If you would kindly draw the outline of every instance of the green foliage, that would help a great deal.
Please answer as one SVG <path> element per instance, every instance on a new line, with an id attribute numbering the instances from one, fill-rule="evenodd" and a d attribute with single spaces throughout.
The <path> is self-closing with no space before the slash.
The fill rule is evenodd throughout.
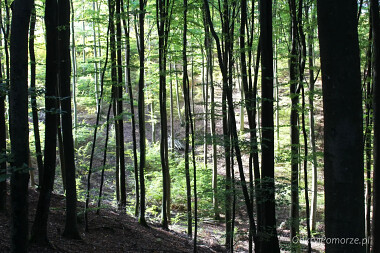
<path id="1" fill-rule="evenodd" d="M 162 177 L 160 152 L 160 148 L 159 144 L 151 144 L 147 146 L 146 159 L 145 179 L 146 181 L 146 201 L 148 206 L 147 211 L 151 218 L 158 219 L 161 212 L 162 190 Z M 186 217 L 181 213 L 186 211 L 186 190 L 185 167 L 184 159 L 182 154 L 172 153 L 170 155 L 169 163 L 171 183 L 171 208 L 176 215 L 172 221 L 174 223 L 185 220 Z M 213 217 L 212 194 L 212 173 L 211 169 L 205 167 L 199 163 L 197 163 L 197 182 L 198 206 L 200 217 Z M 218 196 L 222 206 L 224 202 L 224 190 L 220 188 Z M 193 187 L 194 181 L 192 171 L 193 169 L 191 160 L 190 163 L 191 187 Z M 220 186 L 224 185 L 224 179 L 220 177 L 218 182 Z M 133 170 L 133 166 L 129 166 L 129 172 Z M 133 213 L 133 209 L 127 212 Z M 133 202 L 135 200 L 131 199 L 129 200 Z"/>

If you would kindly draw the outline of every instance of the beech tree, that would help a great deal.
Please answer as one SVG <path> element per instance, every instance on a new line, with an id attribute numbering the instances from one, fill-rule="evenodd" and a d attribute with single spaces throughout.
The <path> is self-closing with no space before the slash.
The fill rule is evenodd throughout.
<path id="1" fill-rule="evenodd" d="M 28 124 L 28 35 L 31 12 L 33 4 L 33 0 L 15 0 L 12 4 L 13 9 L 10 40 L 10 83 L 9 98 L 11 153 L 11 209 L 11 252 L 20 253 L 27 252 L 29 228 L 28 227 L 28 190 L 29 174 L 28 161 L 29 157 Z"/>
<path id="2" fill-rule="evenodd" d="M 34 47 L 35 43 L 35 39 L 36 13 L 36 8 L 34 3 L 32 10 L 30 25 L 29 53 L 30 61 L 30 82 L 31 96 L 30 94 L 31 99 L 32 115 L 35 145 L 38 173 L 39 180 L 41 180 L 42 182 L 43 174 L 43 158 L 41 149 L 41 145 L 39 129 L 37 99 L 36 92 L 37 94 L 36 85 L 36 60 Z M 39 181 L 39 185 L 42 183 Z"/>
<path id="3" fill-rule="evenodd" d="M 373 45 L 373 53 L 374 57 L 373 68 L 373 85 L 374 89 L 373 104 L 373 112 L 374 134 L 373 144 L 374 146 L 374 164 L 373 193 L 373 225 L 372 231 L 373 245 L 372 252 L 376 252 L 380 250 L 380 238 L 379 240 L 380 232 L 380 159 L 380 113 L 380 45 L 379 47 L 380 39 L 380 29 L 379 6 L 378 1 L 372 0 L 370 1 L 372 13 L 372 17 L 371 24 L 372 22 Z"/>
<path id="4" fill-rule="evenodd" d="M 66 215 L 65 228 L 63 234 L 66 237 L 76 239 L 80 238 L 77 225 L 77 202 L 76 183 L 75 178 L 76 170 L 74 158 L 74 143 L 72 131 L 73 126 L 72 122 L 70 84 L 71 67 L 70 50 L 70 4 L 69 0 L 58 0 L 58 7 L 59 11 L 58 18 L 58 26 L 62 28 L 58 31 L 59 41 L 58 45 L 59 55 L 59 73 L 60 97 L 62 116 L 62 131 L 64 151 L 66 182 Z"/>
<path id="5" fill-rule="evenodd" d="M 183 75 L 182 79 L 184 100 L 185 104 L 185 167 L 186 189 L 187 211 L 187 234 L 191 236 L 192 234 L 192 222 L 191 193 L 191 189 L 189 161 L 189 149 L 190 143 L 189 145 L 190 139 L 189 135 L 190 125 L 189 115 L 190 113 L 190 99 L 188 71 L 187 48 L 187 21 L 188 5 L 187 0 L 183 0 L 184 9 L 183 10 L 183 18 L 184 16 L 183 25 L 183 36 L 182 40 L 183 44 L 182 49 L 183 71 Z"/>
<path id="6" fill-rule="evenodd" d="M 323 88 L 324 116 L 324 161 L 325 195 L 325 230 L 326 238 L 364 238 L 364 184 L 363 161 L 363 124 L 361 88 L 359 48 L 357 26 L 357 2 L 353 0 L 348 1 L 340 0 L 335 1 L 319 0 L 317 4 L 319 37 L 321 57 L 321 64 Z M 345 243 L 332 244 L 326 243 L 326 252 L 365 252 L 364 245 L 352 245 Z"/>
<path id="7" fill-rule="evenodd" d="M 144 24 L 145 12 L 146 0 L 139 0 L 139 23 L 138 40 L 139 66 L 139 72 L 138 95 L 138 116 L 139 122 L 140 142 L 139 140 L 140 148 L 140 161 L 139 165 L 140 191 L 140 202 L 139 223 L 143 225 L 143 226 L 147 226 L 145 215 L 146 206 L 145 197 L 145 187 L 144 170 L 146 166 L 146 162 L 145 127 L 145 117 L 144 86 L 145 82 L 144 71 L 144 63 L 145 59 L 144 57 L 145 53 L 144 30 Z"/>
<path id="8" fill-rule="evenodd" d="M 7 91 L 6 83 L 4 80 L 2 71 L 0 71 L 0 83 L 1 81 L 0 90 L 0 160 L 1 158 L 0 167 L 0 213 L 6 211 L 7 188 L 6 181 L 7 176 L 6 155 L 6 122 L 5 107 L 6 89 Z M 0 66 L 3 64 L 0 58 Z"/>
<path id="9" fill-rule="evenodd" d="M 106 215 L 108 208 L 116 208 L 120 214 L 134 213 L 141 225 L 148 226 L 149 222 L 160 220 L 163 229 L 177 229 L 170 222 L 170 209 L 175 210 L 175 220 L 186 223 L 186 232 L 193 237 L 193 250 L 197 252 L 198 229 L 207 224 L 209 219 L 223 231 L 224 249 L 232 252 L 242 245 L 237 240 L 243 239 L 246 252 L 278 252 L 285 244 L 293 252 L 301 252 L 306 247 L 293 238 L 311 237 L 310 227 L 317 233 L 324 233 L 321 217 L 325 217 L 326 238 L 368 238 L 373 232 L 375 253 L 378 249 L 379 208 L 378 101 L 378 44 L 379 18 L 378 1 L 318 1 L 320 53 L 318 47 L 315 1 L 291 0 L 287 1 L 207 0 L 197 2 L 162 0 L 113 0 L 88 2 L 81 0 L 36 0 L 34 14 L 31 0 L 3 0 L 0 6 L 0 215 L 13 215 L 13 252 L 25 252 L 27 248 L 27 188 L 29 167 L 39 168 L 38 201 L 31 231 L 31 242 L 45 245 L 55 238 L 48 236 L 50 200 L 54 198 L 53 191 L 65 194 L 66 203 L 64 237 L 79 239 L 81 206 L 76 204 L 85 194 L 84 225 L 87 234 L 93 209 Z M 326 252 L 362 252 L 364 246 L 326 243 Z M 313 201 L 310 216 L 308 174 L 313 171 Z M 30 108 L 27 104 L 28 48 L 29 41 L 30 87 Z M 284 226 L 289 226 L 290 243 L 277 236 Z M 9 176 L 11 185 L 11 209 L 5 211 Z M 54 181 L 59 159 L 63 184 Z M 325 186 L 325 209 L 316 204 Z M 324 175 L 317 174 L 317 163 L 324 167 Z M 285 210 L 286 217 L 276 214 L 276 209 Z M 365 221 L 364 216 L 364 181 L 366 185 Z M 318 68 L 320 61 L 322 65 L 322 86 Z M 28 121 L 34 125 L 27 129 Z M 320 155 L 324 149 L 324 162 Z M 167 92 L 170 86 L 170 103 Z"/>
<path id="10" fill-rule="evenodd" d="M 57 78 L 58 70 L 58 32 L 57 28 L 58 24 L 58 8 L 57 1 L 51 0 L 47 0 L 45 7 L 46 41 L 46 82 L 45 105 L 46 110 L 45 133 L 44 172 L 39 180 L 40 188 L 40 192 L 35 219 L 31 233 L 31 241 L 38 243 L 43 244 L 48 242 L 47 225 L 49 210 L 55 175 L 57 138 L 57 103 L 56 99 L 58 82 Z"/>
<path id="11" fill-rule="evenodd" d="M 173 5 L 172 1 L 164 0 L 156 0 L 156 13 L 157 27 L 159 39 L 159 98 L 161 122 L 161 135 L 160 148 L 161 162 L 163 181 L 162 215 L 162 224 L 164 228 L 168 228 L 168 219 L 170 219 L 170 181 L 168 147 L 168 137 L 167 116 L 166 99 L 167 101 L 166 86 L 166 71 L 167 53 L 171 19 Z"/>
<path id="12" fill-rule="evenodd" d="M 260 34 L 261 56 L 261 69 L 262 77 L 261 81 L 262 89 L 262 112 L 261 116 L 262 132 L 262 174 L 261 193 L 263 198 L 262 203 L 263 220 L 262 225 L 263 238 L 260 242 L 261 252 L 279 252 L 279 245 L 276 228 L 275 207 L 274 162 L 274 130 L 273 107 L 273 64 L 272 31 L 272 1 L 260 0 Z"/>

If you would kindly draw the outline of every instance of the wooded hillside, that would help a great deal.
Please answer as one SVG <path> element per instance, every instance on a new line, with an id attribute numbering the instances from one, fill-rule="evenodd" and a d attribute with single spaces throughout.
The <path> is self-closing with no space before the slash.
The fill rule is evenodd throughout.
<path id="1" fill-rule="evenodd" d="M 0 240 L 0 251 L 21 252 L 47 250 L 51 252 L 105 252 L 197 252 L 380 252 L 379 200 L 380 140 L 380 39 L 379 0 L 287 0 L 199 0 L 193 1 L 155 0 L 5 0 L 0 2 L 0 203 L 0 234 L 11 236 Z M 99 240 L 110 240 L 99 246 L 95 233 L 99 230 Z M 59 236 L 72 243 L 59 244 Z M 130 233 L 137 233 L 140 239 L 134 238 Z M 159 240 L 148 247 L 150 240 Z"/>

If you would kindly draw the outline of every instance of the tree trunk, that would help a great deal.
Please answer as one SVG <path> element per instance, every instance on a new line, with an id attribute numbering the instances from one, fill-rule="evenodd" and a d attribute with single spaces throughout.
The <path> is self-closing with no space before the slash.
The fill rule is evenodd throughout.
<path id="1" fill-rule="evenodd" d="M 309 114 L 310 130 L 310 141 L 312 150 L 312 198 L 310 219 L 311 227 L 311 231 L 316 231 L 316 219 L 317 207 L 318 185 L 318 167 L 316 150 L 315 135 L 314 110 L 314 93 L 315 93 L 314 89 L 315 85 L 314 74 L 314 54 L 313 56 L 314 48 L 314 41 L 313 37 L 314 31 L 314 27 L 311 27 L 309 32 L 308 39 L 308 47 L 309 69 L 309 106 L 310 110 Z M 309 20 L 309 25 L 312 25 L 314 23 L 315 17 L 314 13 L 312 13 L 312 18 L 311 23 Z M 306 19 L 308 19 L 308 9 L 306 9 Z M 311 7 L 311 11 L 314 11 Z"/>
<path id="2" fill-rule="evenodd" d="M 326 238 L 364 238 L 364 184 L 363 161 L 363 123 L 360 72 L 359 46 L 357 28 L 357 1 L 339 1 L 318 0 L 317 4 L 323 90 L 324 114 L 324 140 L 325 150 L 324 154 L 325 202 L 325 230 Z M 346 243 L 334 244 L 326 244 L 326 252 L 365 252 L 365 245 L 351 245 Z"/>
<path id="3" fill-rule="evenodd" d="M 139 60 L 140 65 L 139 74 L 139 84 L 138 89 L 139 93 L 138 98 L 138 115 L 139 121 L 140 143 L 140 164 L 139 168 L 140 186 L 140 204 L 139 223 L 144 226 L 148 226 L 145 219 L 145 208 L 146 210 L 145 201 L 145 185 L 144 172 L 146 164 L 146 152 L 145 137 L 145 115 L 144 83 L 144 50 L 145 52 L 144 43 L 144 28 L 145 6 L 145 0 L 139 0 L 139 34 L 137 44 L 138 42 Z"/>
<path id="4" fill-rule="evenodd" d="M 99 190 L 99 196 L 98 200 L 97 211 L 96 213 L 99 215 L 101 204 L 102 196 L 102 192 L 104 181 L 104 175 L 106 164 L 108 147 L 109 131 L 109 127 L 110 123 L 109 122 L 112 105 L 112 103 L 110 103 L 109 106 L 106 119 L 107 124 L 106 128 L 106 132 L 104 148 L 103 157 L 102 169 L 101 176 L 101 180 Z"/>
<path id="5" fill-rule="evenodd" d="M 111 108 L 113 104 L 111 98 L 111 104 L 110 102 L 106 118 L 106 132 L 103 156 L 102 170 L 101 175 L 101 180 L 99 190 L 98 204 L 98 208 L 96 213 L 99 214 L 100 207 L 101 203 L 102 191 L 104 180 L 104 173 L 106 164 L 107 152 L 108 148 L 109 130 L 110 120 L 109 122 L 110 116 Z M 107 34 L 106 53 L 106 57 L 103 69 L 102 70 L 100 82 L 101 84 L 101 90 L 100 99 L 102 99 L 104 87 L 104 79 L 107 68 L 109 53 L 109 40 L 110 24 L 108 25 Z M 100 105 L 99 107 L 101 101 L 99 101 L 98 105 L 99 112 L 100 110 Z"/>
<path id="6" fill-rule="evenodd" d="M 133 157 L 134 170 L 135 182 L 135 216 L 138 216 L 138 210 L 140 202 L 139 197 L 139 189 L 138 164 L 137 151 L 136 128 L 135 115 L 134 104 L 132 84 L 131 77 L 131 64 L 130 62 L 131 58 L 130 39 L 130 35 L 129 28 L 130 30 L 129 15 L 128 17 L 130 2 L 131 1 L 127 0 L 127 12 L 124 11 L 124 5 L 123 0 L 121 2 L 121 7 L 122 13 L 127 13 L 127 21 L 123 17 L 123 22 L 124 30 L 126 38 L 126 68 L 127 84 L 130 104 L 131 116 L 132 137 Z"/>
<path id="7" fill-rule="evenodd" d="M 189 236 L 192 236 L 192 223 L 191 202 L 191 187 L 189 167 L 189 140 L 190 142 L 189 135 L 189 124 L 190 102 L 190 96 L 188 76 L 187 67 L 188 63 L 187 62 L 187 13 L 188 9 L 187 0 L 183 0 L 183 4 L 184 8 L 183 13 L 184 22 L 183 31 L 183 46 L 182 50 L 183 68 L 183 90 L 185 106 L 185 167 L 186 187 L 187 209 L 187 232 Z"/>
<path id="8" fill-rule="evenodd" d="M 371 215 L 372 199 L 372 142 L 373 116 L 373 108 L 372 104 L 373 88 L 371 80 L 372 76 L 372 25 L 370 25 L 369 40 L 367 51 L 367 67 L 364 72 L 364 82 L 365 110 L 365 133 L 364 137 L 365 151 L 365 161 L 366 175 L 365 182 L 366 186 L 365 199 L 366 204 L 365 215 L 365 236 L 368 240 L 366 247 L 366 252 L 370 253 L 371 247 L 371 223 L 372 219 Z"/>
<path id="9" fill-rule="evenodd" d="M 97 41 L 96 30 L 96 23 L 94 18 L 92 23 L 93 29 L 93 43 L 94 61 L 94 77 L 95 85 L 94 83 L 95 89 L 95 91 L 96 107 L 98 111 L 99 105 L 98 106 L 99 99 L 99 95 L 98 84 L 99 80 L 98 76 L 99 76 L 98 57 Z M 96 13 L 95 2 L 94 0 L 93 5 L 93 12 Z"/>
<path id="10" fill-rule="evenodd" d="M 300 73 L 298 72 L 300 67 L 298 64 L 300 55 L 299 56 L 298 40 L 299 42 L 296 2 L 295 0 L 289 0 L 289 6 L 291 15 L 291 38 L 290 67 L 289 71 L 290 81 L 291 114 L 290 116 L 291 138 L 291 193 L 290 234 L 290 238 L 294 238 L 299 235 L 299 184 L 298 177 L 299 179 L 299 161 L 300 163 L 299 154 L 299 128 L 298 124 L 299 118 L 299 89 L 298 91 L 299 84 L 298 80 Z M 291 239 L 291 248 L 292 252 L 300 252 L 300 244 L 297 240 L 295 244 Z"/>
<path id="11" fill-rule="evenodd" d="M 71 70 L 70 47 L 70 4 L 69 0 L 58 0 L 59 15 L 58 25 L 66 29 L 60 29 L 58 33 L 59 39 L 58 48 L 59 46 L 59 82 L 61 94 L 61 98 L 62 123 L 62 130 L 64 151 L 64 155 L 66 175 L 66 215 L 65 228 L 63 234 L 64 237 L 75 239 L 79 239 L 80 235 L 78 231 L 77 222 L 77 214 L 76 210 L 77 202 L 75 167 L 74 152 L 73 130 L 71 108 L 70 80 Z"/>
<path id="12" fill-rule="evenodd" d="M 262 181 L 262 192 L 264 200 L 262 201 L 263 223 L 263 231 L 264 235 L 267 239 L 260 242 L 260 246 L 263 252 L 279 252 L 279 245 L 276 228 L 275 207 L 275 196 L 274 173 L 274 130 L 273 107 L 273 64 L 272 31 L 272 0 L 267 1 L 260 0 L 260 33 L 261 47 L 262 97 Z"/>
<path id="13" fill-rule="evenodd" d="M 7 138 L 6 119 L 6 111 L 5 104 L 6 94 L 5 90 L 8 88 L 5 81 L 3 77 L 3 71 L 0 69 L 0 91 L 1 89 L 0 96 L 0 157 L 5 159 L 6 155 L 6 142 Z M 6 185 L 7 173 L 6 160 L 0 163 L 0 213 L 5 213 L 6 211 L 7 188 Z M 2 22 L 2 18 L 1 7 L 0 9 L 0 26 L 3 26 Z M 2 64 L 2 59 L 0 56 L 0 68 L 4 67 Z M 0 46 L 2 46 L 2 42 L 0 37 Z"/>
<path id="14" fill-rule="evenodd" d="M 6 157 L 6 135 L 5 106 L 5 99 L 6 93 L 4 92 L 0 92 L 0 156 L 2 159 Z M 0 213 L 5 213 L 6 209 L 7 190 L 6 183 L 6 177 L 7 173 L 6 160 L 2 160 L 4 161 L 0 163 Z M 3 90 L 5 89 L 4 84 L 2 71 L 0 69 L 0 83 L 1 81 L 0 89 Z M 1 60 L 0 58 L 0 66 L 2 65 Z"/>
<path id="15" fill-rule="evenodd" d="M 123 83 L 122 70 L 121 35 L 121 20 L 120 16 L 121 8 L 121 0 L 116 0 L 116 36 L 117 42 L 116 46 L 117 50 L 117 78 L 116 93 L 117 99 L 116 103 L 117 107 L 117 118 L 118 140 L 117 148 L 119 149 L 119 173 L 120 189 L 119 187 L 120 195 L 120 199 L 119 208 L 125 209 L 126 205 L 126 189 L 125 158 L 124 135 L 123 112 Z"/>
<path id="16" fill-rule="evenodd" d="M 29 156 L 28 133 L 28 59 L 28 34 L 30 18 L 33 2 L 32 0 L 15 0 L 13 3 L 13 11 L 11 27 L 10 46 L 10 84 L 9 96 L 10 124 L 11 154 L 14 159 L 11 163 L 11 206 L 12 210 L 11 221 L 11 252 L 20 253 L 27 252 L 28 240 L 28 185 L 29 177 L 28 160 Z"/>
<path id="17" fill-rule="evenodd" d="M 71 23 L 71 39 L 72 45 L 71 43 L 72 64 L 72 94 L 73 100 L 72 98 L 73 104 L 73 108 L 74 126 L 73 124 L 74 130 L 74 136 L 73 134 L 74 140 L 74 147 L 78 146 L 77 145 L 77 133 L 76 135 L 77 129 L 77 100 L 76 96 L 77 76 L 77 68 L 76 51 L 75 36 L 74 19 L 75 15 L 74 10 L 73 0 L 70 0 L 71 10 L 72 8 Z"/>
<path id="18" fill-rule="evenodd" d="M 372 252 L 376 252 L 380 251 L 380 146 L 379 148 L 380 142 L 380 45 L 380 27 L 379 10 L 378 1 L 374 0 L 370 1 L 372 12 L 372 20 L 373 46 L 374 63 L 373 64 L 373 79 L 374 95 L 373 99 L 374 103 L 373 106 L 374 112 L 373 116 L 374 126 L 374 168 L 373 191 L 373 225 L 372 231 L 373 245 Z"/>
<path id="19" fill-rule="evenodd" d="M 43 177 L 40 178 L 40 191 L 35 218 L 31 233 L 31 241 L 41 244 L 45 244 L 48 242 L 47 229 L 47 225 L 51 195 L 53 189 L 55 173 L 56 161 L 57 119 L 59 119 L 55 113 L 57 109 L 56 93 L 57 95 L 58 51 L 57 28 L 58 22 L 57 15 L 58 6 L 56 1 L 47 1 L 45 8 L 46 40 L 46 83 L 45 106 L 46 110 L 45 129 L 45 143 L 44 170 Z"/>
<path id="20" fill-rule="evenodd" d="M 159 101 L 160 105 L 161 127 L 161 135 L 160 148 L 163 183 L 162 213 L 162 224 L 165 229 L 169 228 L 168 227 L 168 209 L 167 211 L 170 192 L 169 183 L 170 180 L 169 175 L 168 148 L 168 137 L 167 122 L 166 99 L 166 73 L 167 51 L 167 46 L 169 35 L 170 30 L 171 12 L 171 7 L 172 3 L 170 1 L 160 0 L 156 1 L 157 22 L 157 26 L 159 38 Z"/>
<path id="21" fill-rule="evenodd" d="M 177 109 L 178 115 L 180 122 L 181 126 L 184 126 L 184 123 L 182 119 L 181 111 L 180 100 L 179 100 L 180 98 L 179 91 L 180 93 L 179 88 L 179 84 L 178 71 L 176 66 L 176 62 L 174 60 L 174 68 L 176 79 L 176 95 Z"/>
<path id="22" fill-rule="evenodd" d="M 41 146 L 39 129 L 38 118 L 37 96 L 36 85 L 35 87 L 36 77 L 36 62 L 34 48 L 34 34 L 36 22 L 36 12 L 35 5 L 33 5 L 32 13 L 31 17 L 30 26 L 29 52 L 30 56 L 31 68 L 30 78 L 31 78 L 30 82 L 31 92 L 31 102 L 32 112 L 33 124 L 35 144 L 35 149 L 37 162 L 39 181 L 39 185 L 41 185 L 43 176 L 43 166 Z"/>

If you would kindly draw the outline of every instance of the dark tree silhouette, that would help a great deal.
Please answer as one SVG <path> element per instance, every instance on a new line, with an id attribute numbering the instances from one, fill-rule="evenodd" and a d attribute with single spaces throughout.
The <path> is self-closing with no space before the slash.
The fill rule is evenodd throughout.
<path id="1" fill-rule="evenodd" d="M 121 0 L 121 10 L 125 15 L 122 16 L 124 32 L 126 37 L 126 65 L 127 86 L 129 98 L 130 105 L 131 121 L 132 132 L 133 158 L 134 171 L 135 181 L 135 216 L 138 216 L 139 202 L 140 204 L 139 193 L 139 186 L 138 165 L 137 148 L 136 131 L 135 108 L 134 104 L 132 84 L 131 77 L 131 56 L 130 33 L 130 25 L 129 10 L 130 2 L 131 1 L 127 0 L 127 9 L 125 13 L 123 0 Z"/>
<path id="2" fill-rule="evenodd" d="M 138 117 L 139 121 L 140 143 L 140 163 L 139 167 L 140 187 L 140 202 L 139 223 L 143 225 L 143 226 L 147 226 L 145 215 L 146 206 L 145 201 L 145 187 L 144 170 L 146 165 L 146 161 L 145 126 L 145 114 L 144 107 L 145 109 L 144 95 L 144 83 L 145 85 L 144 76 L 144 54 L 145 50 L 144 41 L 144 24 L 145 12 L 146 0 L 139 0 L 139 30 L 138 41 L 139 61 L 140 67 L 139 71 L 138 98 Z"/>
<path id="3" fill-rule="evenodd" d="M 12 210 L 11 221 L 11 252 L 20 253 L 27 252 L 28 242 L 28 187 L 29 175 L 28 162 L 29 156 L 28 125 L 28 34 L 30 18 L 33 2 L 30 0 L 16 0 L 12 3 L 13 7 L 10 42 L 10 83 L 9 100 L 11 153 L 11 206 Z"/>
<path id="4" fill-rule="evenodd" d="M 66 215 L 65 228 L 63 234 L 66 237 L 76 239 L 80 239 L 77 224 L 77 199 L 75 175 L 76 171 L 74 157 L 74 146 L 72 130 L 71 100 L 70 85 L 71 66 L 70 51 L 70 4 L 69 0 L 58 0 L 59 15 L 58 24 L 60 28 L 58 33 L 59 39 L 58 47 L 59 49 L 59 75 L 60 95 L 62 118 L 62 133 L 64 150 L 64 154 L 66 177 Z"/>
<path id="5" fill-rule="evenodd" d="M 359 48 L 357 26 L 357 2 L 353 0 L 348 1 L 344 0 L 331 1 L 327 0 L 317 0 L 319 38 L 320 44 L 324 110 L 324 146 L 325 210 L 325 229 L 326 238 L 364 238 L 364 182 L 363 159 L 363 123 L 360 67 Z M 351 245 L 347 243 L 327 243 L 325 252 L 365 252 L 365 245 Z"/>
<path id="6" fill-rule="evenodd" d="M 166 74 L 167 52 L 170 28 L 172 8 L 173 5 L 171 1 L 167 0 L 156 0 L 156 13 L 157 27 L 159 38 L 159 100 L 160 108 L 161 130 L 160 150 L 163 181 L 162 213 L 162 220 L 161 222 L 164 228 L 168 228 L 168 214 L 170 214 L 170 191 L 170 182 L 168 146 L 167 112 L 166 105 L 167 96 L 166 93 Z"/>
<path id="7" fill-rule="evenodd" d="M 380 29 L 379 6 L 378 1 L 374 0 L 370 1 L 372 13 L 373 51 L 374 58 L 373 69 L 374 104 L 373 105 L 374 112 L 373 116 L 374 126 L 374 168 L 373 191 L 373 226 L 372 230 L 373 246 L 372 252 L 376 252 L 380 251 L 380 183 L 380 115 L 380 47 Z"/>
<path id="8" fill-rule="evenodd" d="M 30 56 L 30 66 L 31 68 L 30 77 L 31 99 L 32 115 L 35 144 L 36 155 L 39 180 L 39 185 L 41 185 L 43 176 L 43 159 L 42 155 L 39 128 L 38 118 L 37 97 L 37 92 L 35 84 L 36 82 L 36 60 L 34 46 L 35 42 L 34 35 L 36 23 L 36 8 L 34 4 L 33 6 L 30 24 L 29 54 Z"/>
<path id="9" fill-rule="evenodd" d="M 7 88 L 3 79 L 3 75 L 1 70 L 0 73 L 0 127 L 0 159 L 2 160 L 0 163 L 0 212 L 5 212 L 6 210 L 6 198 L 7 194 L 6 179 L 7 172 L 6 159 L 6 133 L 5 110 L 5 102 L 6 92 Z M 1 58 L 0 60 L 0 66 L 2 65 Z"/>
<path id="10" fill-rule="evenodd" d="M 192 224 L 191 201 L 191 188 L 189 168 L 189 129 L 190 131 L 189 113 L 190 107 L 188 106 L 190 103 L 190 97 L 188 76 L 187 67 L 188 63 L 187 62 L 187 19 L 188 5 L 187 0 L 183 0 L 183 7 L 184 5 L 183 14 L 184 19 L 183 24 L 183 41 L 182 39 L 183 45 L 182 49 L 183 71 L 183 92 L 185 104 L 185 168 L 186 188 L 187 210 L 187 231 L 188 235 L 192 236 Z"/>
<path id="11" fill-rule="evenodd" d="M 47 225 L 49 210 L 51 195 L 53 188 L 55 173 L 56 161 L 57 127 L 57 105 L 56 96 L 57 92 L 58 54 L 57 36 L 58 34 L 57 29 L 58 21 L 57 17 L 58 9 L 57 1 L 47 0 L 45 7 L 46 41 L 46 82 L 45 105 L 46 110 L 45 127 L 45 141 L 44 172 L 39 180 L 40 186 L 40 192 L 34 224 L 33 223 L 31 234 L 31 241 L 38 243 L 43 244 L 48 242 L 47 229 Z"/>
<path id="12" fill-rule="evenodd" d="M 262 230 L 263 236 L 260 242 L 261 252 L 279 252 L 279 245 L 276 228 L 275 207 L 274 165 L 274 130 L 273 107 L 273 70 L 272 25 L 272 1 L 260 0 L 260 41 L 261 47 L 262 97 L 262 113 L 261 117 L 262 121 L 262 178 L 262 210 L 263 214 L 262 221 Z"/>

